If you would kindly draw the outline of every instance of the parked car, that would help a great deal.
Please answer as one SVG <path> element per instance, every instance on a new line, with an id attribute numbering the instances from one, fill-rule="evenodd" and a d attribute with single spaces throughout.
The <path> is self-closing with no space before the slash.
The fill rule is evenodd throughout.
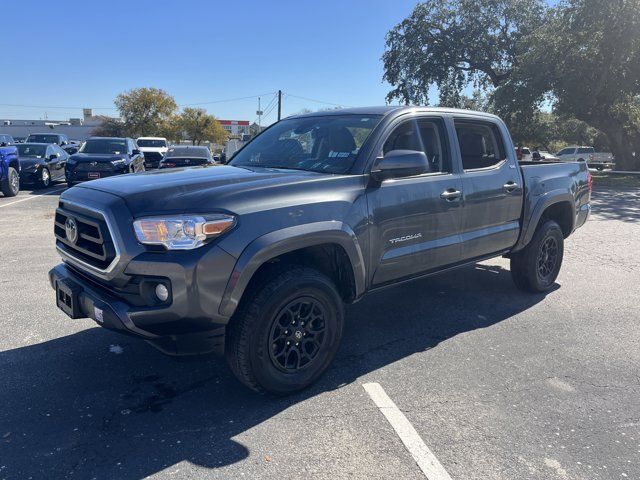
<path id="1" fill-rule="evenodd" d="M 63 192 L 55 219 L 56 246 L 64 262 L 48 272 L 59 308 L 72 318 L 90 317 L 103 327 L 142 338 L 169 354 L 224 352 L 235 375 L 250 388 L 284 395 L 309 386 L 327 369 L 339 348 L 344 322 L 344 303 L 352 303 L 367 293 L 493 257 L 510 257 L 512 279 L 521 290 L 539 293 L 552 289 L 562 264 L 564 240 L 586 221 L 590 211 L 591 178 L 585 163 L 518 162 L 506 125 L 495 115 L 447 109 L 392 106 L 330 111 L 290 117 L 272 125 L 234 155 L 228 164 L 205 169 L 178 169 L 94 181 Z M 100 231 L 101 235 L 79 236 L 79 232 Z"/>
<path id="2" fill-rule="evenodd" d="M 26 139 L 27 138 L 23 136 L 19 136 L 17 137 L 13 137 L 14 139 L 14 143 L 25 143 Z"/>
<path id="3" fill-rule="evenodd" d="M 26 138 L 25 143 L 38 143 L 55 144 L 59 146 L 68 153 L 72 154 L 78 151 L 78 145 L 71 142 L 67 136 L 63 134 L 49 133 L 34 133 L 36 134 L 31 134 Z"/>
<path id="4" fill-rule="evenodd" d="M 131 138 L 102 137 L 91 137 L 84 142 L 78 153 L 70 156 L 67 163 L 65 173 L 67 182 L 70 187 L 79 182 L 117 175 L 145 171 L 144 157 Z"/>
<path id="5" fill-rule="evenodd" d="M 595 168 L 600 171 L 606 168 L 615 168 L 615 162 L 612 154 L 608 152 L 596 152 L 594 147 L 582 146 L 571 146 L 563 149 L 555 155 L 563 161 L 574 161 L 587 162 L 590 168 Z"/>
<path id="6" fill-rule="evenodd" d="M 42 188 L 46 188 L 53 182 L 61 180 L 65 180 L 65 168 L 69 155 L 56 144 L 26 143 L 22 143 L 17 145 L 18 154 L 21 168 L 20 177 L 21 182 L 25 184 L 34 184 Z"/>
<path id="7" fill-rule="evenodd" d="M 213 165 L 215 162 L 208 147 L 198 146 L 177 146 L 175 147 L 170 147 L 164 157 L 160 162 L 158 168 L 163 169 L 167 168 L 184 167 L 207 165 Z"/>
<path id="8" fill-rule="evenodd" d="M 0 145 L 0 191 L 7 197 L 12 197 L 18 195 L 20 188 L 20 165 L 16 146 L 4 144 L 6 145 Z"/>
<path id="9" fill-rule="evenodd" d="M 10 135 L 4 134 L 0 134 L 0 147 L 2 146 L 6 146 L 15 144 L 15 139 Z"/>
<path id="10" fill-rule="evenodd" d="M 65 145 L 64 150 L 70 155 L 77 153 L 81 146 L 81 142 L 80 142 L 76 140 L 69 140 L 69 144 Z"/>
<path id="11" fill-rule="evenodd" d="M 141 152 L 143 152 L 145 159 L 145 166 L 147 169 L 156 168 L 165 155 L 168 149 L 168 143 L 166 138 L 158 137 L 139 137 L 136 141 L 138 147 Z"/>
<path id="12" fill-rule="evenodd" d="M 556 156 L 547 151 L 541 150 L 533 150 L 531 160 L 536 161 L 552 161 L 556 162 L 561 160 Z"/>

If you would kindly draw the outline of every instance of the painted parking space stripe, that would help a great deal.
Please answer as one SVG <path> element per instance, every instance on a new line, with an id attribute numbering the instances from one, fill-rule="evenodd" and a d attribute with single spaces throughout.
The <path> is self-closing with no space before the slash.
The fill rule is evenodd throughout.
<path id="1" fill-rule="evenodd" d="M 60 192 L 66 189 L 68 187 L 61 187 L 57 189 L 44 192 L 34 195 L 29 195 L 28 197 L 17 200 L 8 203 L 2 204 L 0 204 L 0 208 L 6 207 L 12 205 L 29 200 L 42 196 L 55 193 Z"/>
<path id="2" fill-rule="evenodd" d="M 377 383 L 367 383 L 362 386 L 391 425 L 428 480 L 452 480 L 447 472 L 424 442 L 410 422 L 386 393 L 382 387 Z"/>

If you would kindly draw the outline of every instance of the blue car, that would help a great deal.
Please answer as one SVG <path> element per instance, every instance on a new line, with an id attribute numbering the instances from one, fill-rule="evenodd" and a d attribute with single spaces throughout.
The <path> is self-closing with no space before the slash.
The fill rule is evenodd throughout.
<path id="1" fill-rule="evenodd" d="M 18 158 L 17 148 L 14 146 L 9 144 L 3 140 L 0 144 L 0 191 L 7 197 L 12 197 L 18 194 L 20 186 L 20 166 Z"/>

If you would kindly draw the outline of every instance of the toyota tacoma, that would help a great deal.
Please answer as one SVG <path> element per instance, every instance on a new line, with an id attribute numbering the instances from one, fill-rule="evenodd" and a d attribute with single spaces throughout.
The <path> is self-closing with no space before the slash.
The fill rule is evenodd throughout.
<path id="1" fill-rule="evenodd" d="M 409 107 L 375 107 L 316 113 L 290 117 L 271 126 L 237 152 L 227 165 L 157 171 L 93 181 L 70 189 L 61 196 L 55 219 L 56 246 L 64 262 L 48 272 L 58 307 L 72 318 L 90 317 L 101 326 L 147 340 L 163 352 L 174 355 L 216 352 L 224 355 L 237 378 L 256 391 L 288 394 L 310 385 L 328 368 L 338 349 L 343 329 L 344 305 L 386 287 L 498 256 L 509 257 L 513 281 L 522 291 L 545 292 L 553 286 L 562 264 L 564 240 L 586 221 L 590 211 L 591 179 L 585 163 L 517 162 L 513 143 L 505 124 L 495 115 L 461 110 Z"/>

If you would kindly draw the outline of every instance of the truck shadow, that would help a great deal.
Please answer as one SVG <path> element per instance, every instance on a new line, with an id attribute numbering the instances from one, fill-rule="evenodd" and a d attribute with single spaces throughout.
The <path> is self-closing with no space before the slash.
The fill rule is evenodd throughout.
<path id="1" fill-rule="evenodd" d="M 518 292 L 513 285 L 508 271 L 498 266 L 482 264 L 377 293 L 348 308 L 343 344 L 334 364 L 318 383 L 302 393 L 286 398 L 262 397 L 245 389 L 233 378 L 221 359 L 201 359 L 180 363 L 162 355 L 144 343 L 97 328 L 89 328 L 78 333 L 46 342 L 0 353 L 0 369 L 3 378 L 0 403 L 0 478 L 56 478 L 63 477 L 140 479 L 184 461 L 213 470 L 252 457 L 255 462 L 265 461 L 242 444 L 242 434 L 295 405 L 357 381 L 361 377 L 418 352 L 424 352 L 461 333 L 490 327 L 527 309 L 544 299 L 544 295 L 528 295 Z M 278 439 L 272 438 L 266 448 L 277 448 Z"/>

